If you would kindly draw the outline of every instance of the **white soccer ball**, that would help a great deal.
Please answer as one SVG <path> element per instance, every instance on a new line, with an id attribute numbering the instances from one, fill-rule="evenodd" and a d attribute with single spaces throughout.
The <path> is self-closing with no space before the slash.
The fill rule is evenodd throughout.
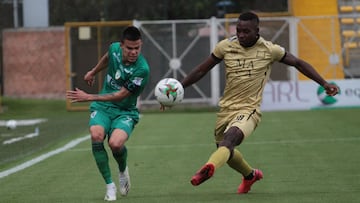
<path id="1" fill-rule="evenodd" d="M 158 102 L 164 106 L 169 107 L 173 106 L 183 101 L 184 95 L 184 89 L 181 83 L 177 80 L 173 78 L 165 78 L 161 80 L 160 80 L 155 87 L 154 93 L 156 98 Z"/>
<path id="2" fill-rule="evenodd" d="M 6 122 L 6 126 L 7 128 L 12 130 L 16 128 L 17 126 L 17 121 L 15 120 L 9 120 Z"/>

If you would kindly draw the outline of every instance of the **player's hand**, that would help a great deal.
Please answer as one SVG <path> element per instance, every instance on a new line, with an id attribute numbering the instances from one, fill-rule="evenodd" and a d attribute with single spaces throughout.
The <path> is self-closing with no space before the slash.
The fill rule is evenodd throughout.
<path id="1" fill-rule="evenodd" d="M 326 83 L 324 86 L 325 90 L 326 90 L 326 94 L 330 96 L 334 96 L 339 93 L 340 89 L 337 85 L 333 84 Z"/>
<path id="2" fill-rule="evenodd" d="M 90 101 L 90 95 L 87 93 L 83 91 L 78 88 L 75 88 L 75 90 L 70 90 L 66 92 L 66 97 L 68 100 L 69 98 L 72 103 L 77 102 L 83 102 Z"/>
<path id="3" fill-rule="evenodd" d="M 87 83 L 89 86 L 93 86 L 95 82 L 95 76 L 92 71 L 89 71 L 85 74 L 84 79 Z"/>

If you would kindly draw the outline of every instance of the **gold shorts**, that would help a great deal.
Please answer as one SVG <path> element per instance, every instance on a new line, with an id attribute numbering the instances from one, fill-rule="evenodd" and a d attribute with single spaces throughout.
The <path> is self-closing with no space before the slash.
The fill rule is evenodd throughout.
<path id="1" fill-rule="evenodd" d="M 223 140 L 224 136 L 224 134 L 230 127 L 235 126 L 239 128 L 244 134 L 245 138 L 252 134 L 253 130 L 254 131 L 258 124 L 261 120 L 261 113 L 255 110 L 251 111 L 222 111 L 217 114 L 217 119 L 215 129 L 215 139 L 216 143 L 218 143 Z"/>

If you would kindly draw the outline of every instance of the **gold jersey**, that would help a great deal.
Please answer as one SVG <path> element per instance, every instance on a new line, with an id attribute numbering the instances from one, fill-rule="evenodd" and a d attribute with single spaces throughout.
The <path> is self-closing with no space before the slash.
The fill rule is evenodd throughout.
<path id="1" fill-rule="evenodd" d="M 284 48 L 269 41 L 264 40 L 261 36 L 254 46 L 246 48 L 240 45 L 236 36 L 230 38 L 220 41 L 216 46 L 213 52 L 213 55 L 220 59 L 224 60 L 225 67 L 226 81 L 224 92 L 219 102 L 219 106 L 225 110 L 240 110 L 251 111 L 255 110 L 260 112 L 260 106 L 261 104 L 263 91 L 266 83 L 269 78 L 271 70 L 271 66 L 274 61 L 279 61 L 285 56 L 285 50 Z"/>

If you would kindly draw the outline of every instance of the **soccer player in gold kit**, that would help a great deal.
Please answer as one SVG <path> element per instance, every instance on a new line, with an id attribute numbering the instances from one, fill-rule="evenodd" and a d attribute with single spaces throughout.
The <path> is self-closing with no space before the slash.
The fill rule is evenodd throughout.
<path id="1" fill-rule="evenodd" d="M 191 71 L 188 76 L 183 79 L 182 83 L 185 88 L 197 82 L 217 64 L 224 60 L 226 71 L 226 83 L 223 95 L 219 102 L 220 109 L 217 115 L 217 119 L 215 129 L 215 139 L 217 146 L 217 150 L 213 152 L 205 164 L 191 179 L 192 185 L 196 186 L 211 178 L 216 170 L 226 164 L 236 171 L 242 174 L 242 182 L 238 188 L 238 194 L 248 193 L 253 183 L 263 178 L 263 174 L 261 170 L 251 167 L 236 147 L 255 130 L 261 118 L 261 113 L 260 108 L 264 87 L 269 78 L 271 69 L 271 64 L 276 61 L 295 67 L 299 71 L 306 76 L 325 88 L 327 94 L 333 96 L 339 92 L 339 88 L 335 85 L 331 84 L 324 80 L 312 66 L 303 60 L 296 57 L 280 46 L 264 39 L 259 34 L 259 18 L 255 13 L 249 12 L 245 12 L 239 16 L 236 28 L 236 36 L 225 39 L 219 42 L 214 49 L 211 55 Z"/>

